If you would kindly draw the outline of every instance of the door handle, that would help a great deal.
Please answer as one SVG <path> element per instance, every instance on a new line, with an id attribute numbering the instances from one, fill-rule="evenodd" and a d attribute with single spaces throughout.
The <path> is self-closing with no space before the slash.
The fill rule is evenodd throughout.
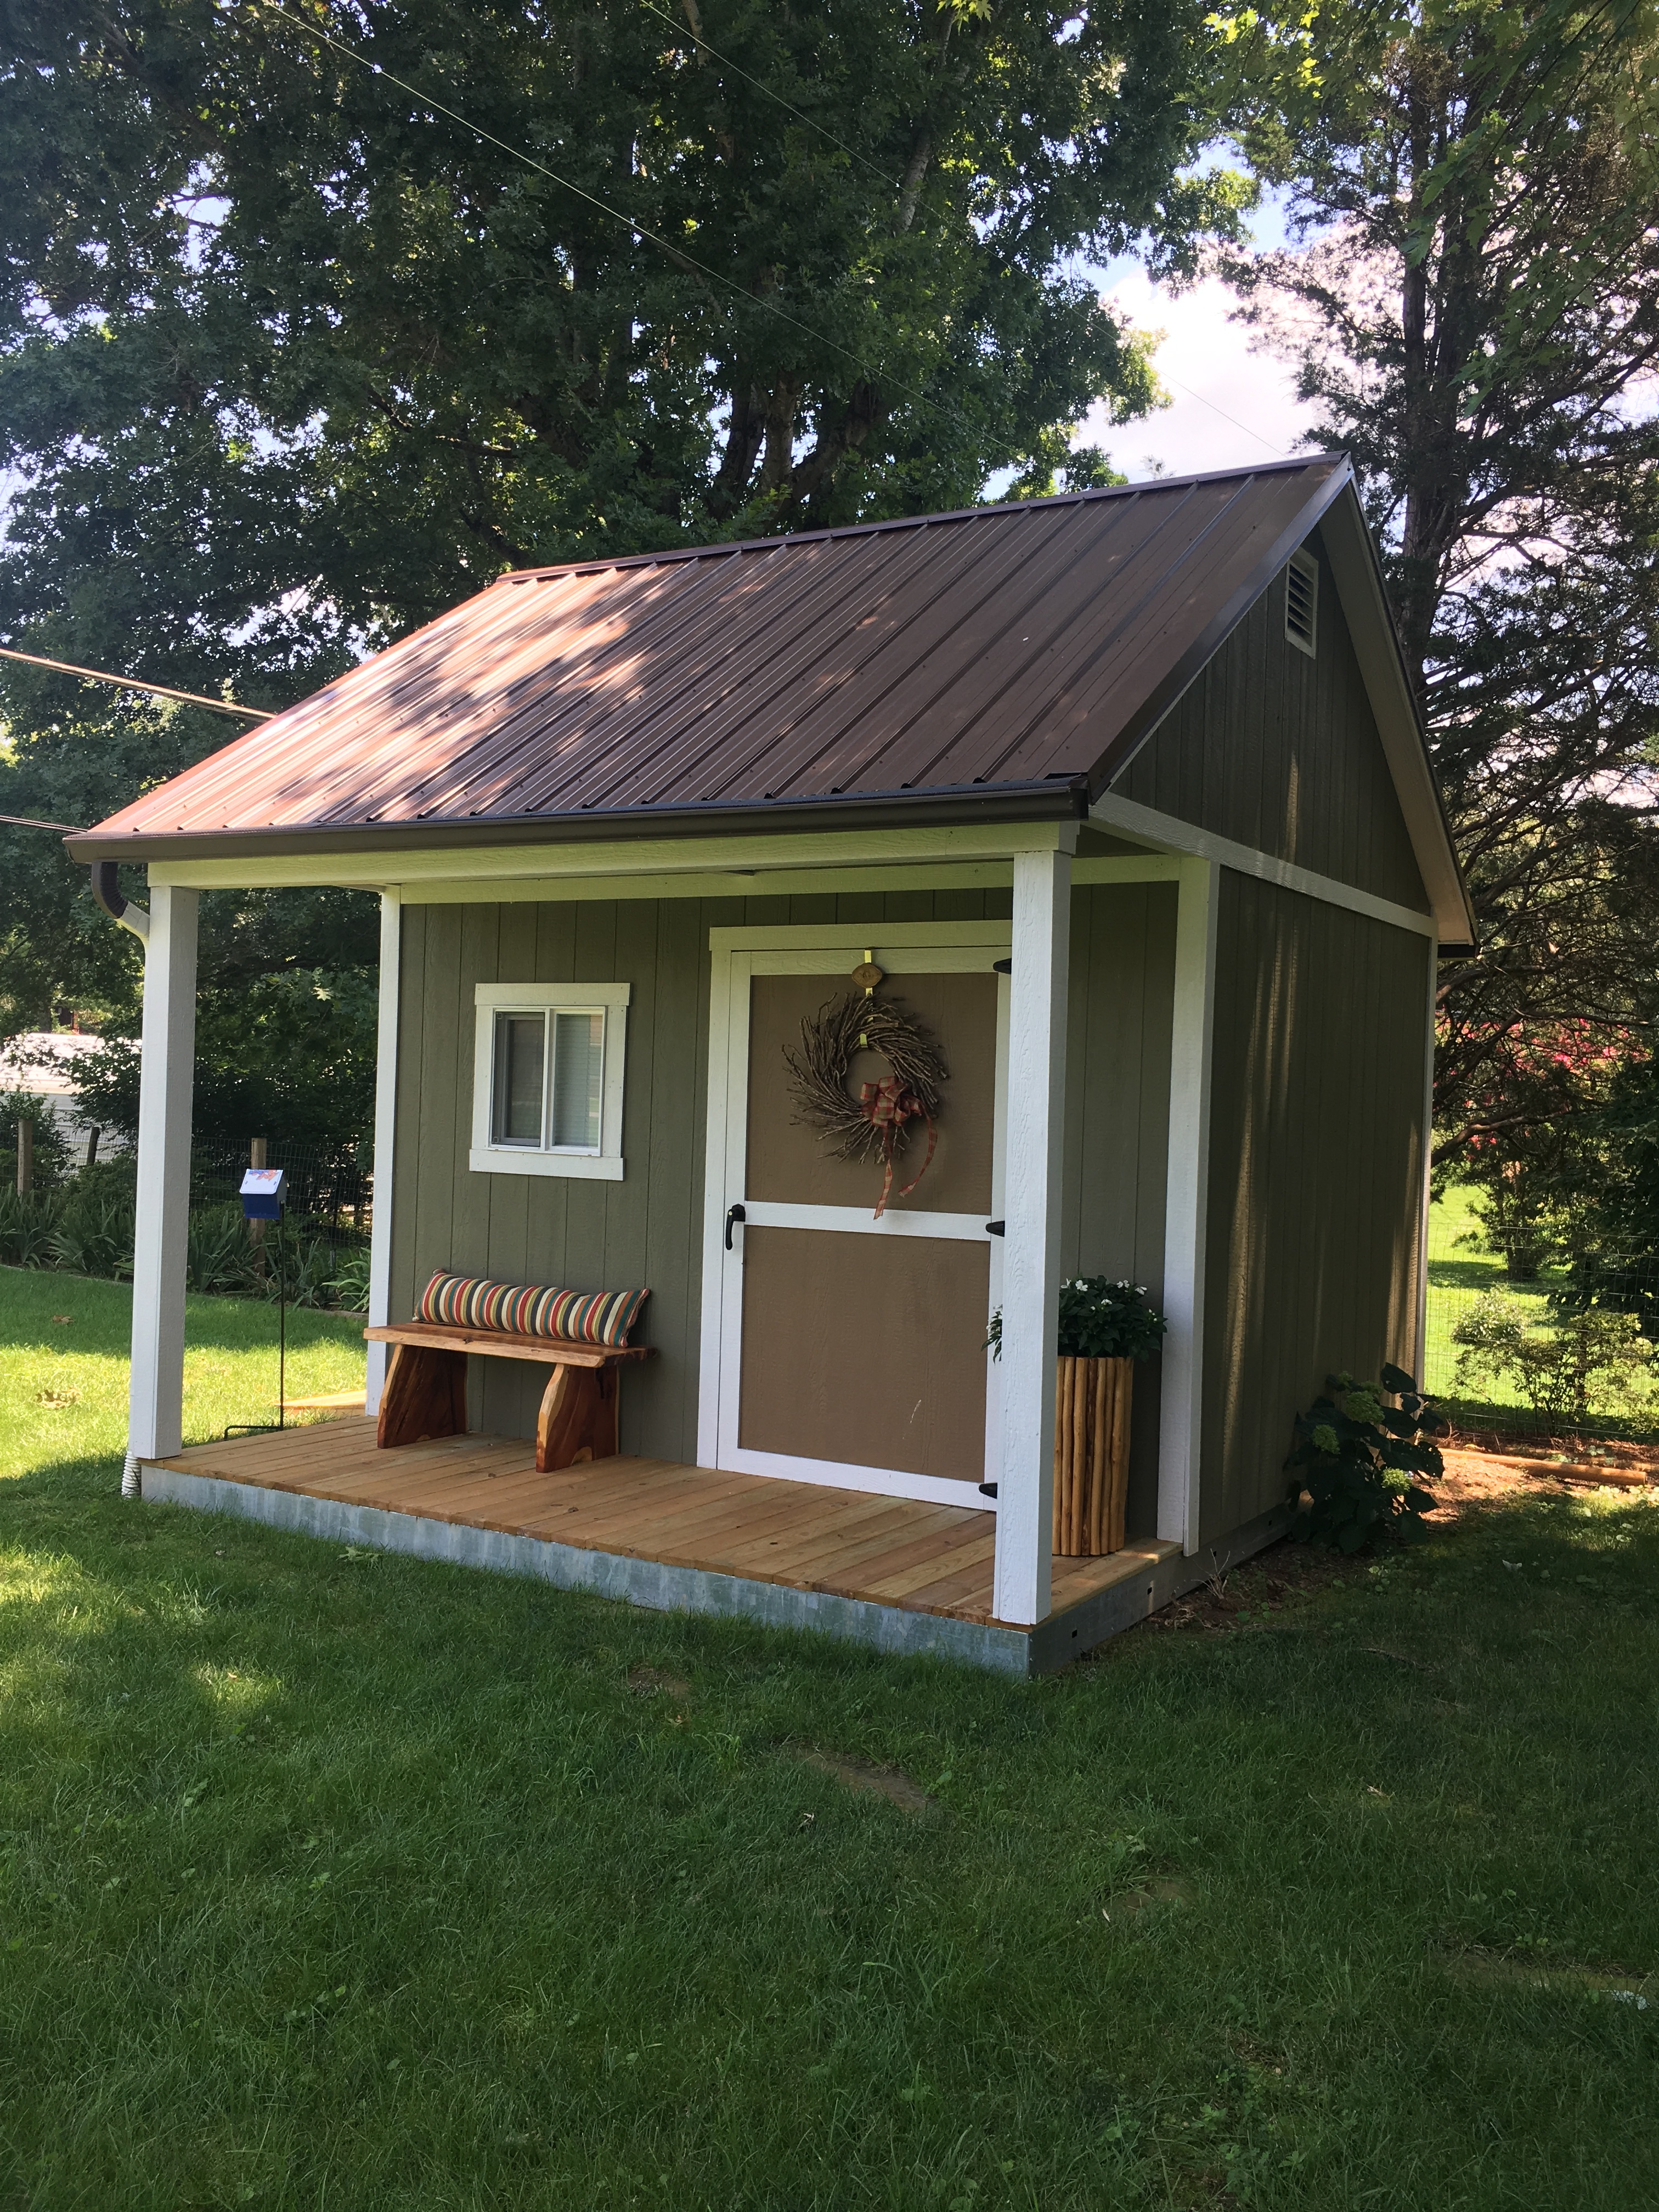
<path id="1" fill-rule="evenodd" d="M 732 1231 L 734 1224 L 741 1224 L 746 1221 L 745 1207 L 741 1204 L 734 1204 L 727 1209 L 725 1224 L 725 1249 L 728 1253 L 733 1249 Z"/>
<path id="2" fill-rule="evenodd" d="M 1000 1219 L 987 1222 L 985 1225 L 986 1234 L 1000 1237 L 1006 1233 L 1006 1221 Z"/>

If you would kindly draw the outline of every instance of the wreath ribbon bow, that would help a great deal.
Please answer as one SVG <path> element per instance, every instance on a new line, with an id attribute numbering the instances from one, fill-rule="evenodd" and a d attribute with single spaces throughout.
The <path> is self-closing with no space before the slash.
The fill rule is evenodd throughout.
<path id="1" fill-rule="evenodd" d="M 915 1177 L 896 1194 L 906 1197 L 918 1186 L 934 1154 L 937 1133 L 934 1118 L 923 1100 L 894 1077 L 878 1082 L 862 1084 L 858 1106 L 860 1115 L 879 1133 L 884 1171 L 882 1193 L 873 1218 L 882 1218 L 892 1188 L 896 1147 L 908 1120 L 922 1117 L 927 1125 L 928 1140 L 926 1155 Z"/>

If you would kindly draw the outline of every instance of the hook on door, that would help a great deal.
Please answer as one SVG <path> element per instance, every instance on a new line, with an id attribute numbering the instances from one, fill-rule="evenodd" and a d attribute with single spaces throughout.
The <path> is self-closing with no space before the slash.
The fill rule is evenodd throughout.
<path id="1" fill-rule="evenodd" d="M 733 1249 L 732 1231 L 734 1224 L 741 1224 L 746 1221 L 745 1207 L 741 1204 L 733 1204 L 727 1210 L 725 1224 L 725 1249 L 728 1253 Z"/>

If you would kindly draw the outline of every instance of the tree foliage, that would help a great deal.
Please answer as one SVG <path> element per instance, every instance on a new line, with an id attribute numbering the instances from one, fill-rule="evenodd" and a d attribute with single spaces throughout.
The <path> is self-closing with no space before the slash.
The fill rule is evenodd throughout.
<path id="1" fill-rule="evenodd" d="M 1389 0 L 1373 9 L 1304 9 L 1277 21 L 1240 15 L 1227 27 L 1257 92 L 1248 147 L 1261 173 L 1287 184 L 1309 249 L 1231 264 L 1263 336 L 1298 358 L 1302 394 L 1319 405 L 1318 441 L 1347 448 L 1359 470 L 1480 922 L 1480 951 L 1443 968 L 1437 1105 L 1443 1164 L 1528 1112 L 1506 1081 L 1517 1040 L 1586 1020 L 1610 1036 L 1650 1014 L 1659 905 L 1653 778 L 1659 729 L 1659 447 L 1650 384 L 1659 362 L 1659 87 L 1655 9 L 1551 0 Z M 1576 1103 L 1559 1068 L 1559 1103 Z"/>
<path id="2" fill-rule="evenodd" d="M 1073 428 L 1097 401 L 1123 416 L 1158 398 L 1145 347 L 1124 333 L 1073 265 L 1139 241 L 1160 265 L 1190 266 L 1199 237 L 1228 229 L 1248 194 L 1237 176 L 1188 168 L 1213 130 L 1216 41 L 1197 0 L 1107 0 L 1085 12 L 1028 0 L 3 0 L 0 103 L 0 461 L 14 473 L 0 570 L 0 637 L 58 657 L 279 707 L 509 567 L 971 502 L 997 471 L 1027 493 L 1105 477 L 1104 456 L 1070 447 Z M 3 665 L 0 811 L 88 823 L 224 742 L 222 721 Z M 0 1024 L 21 1027 L 64 1001 L 131 1023 L 137 951 L 96 912 L 45 833 L 0 829 Z M 263 900 L 209 902 L 202 973 L 211 987 L 245 954 L 292 970 L 359 966 L 374 957 L 362 913 Z"/>

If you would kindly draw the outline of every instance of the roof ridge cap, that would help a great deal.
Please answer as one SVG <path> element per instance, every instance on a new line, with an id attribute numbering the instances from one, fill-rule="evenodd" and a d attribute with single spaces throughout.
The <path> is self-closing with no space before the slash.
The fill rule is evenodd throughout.
<path id="1" fill-rule="evenodd" d="M 710 543 L 610 556 L 602 556 L 501 572 L 487 588 L 579 575 L 783 549 L 946 523 L 953 524 L 1089 504 L 1131 500 L 1150 493 L 1163 493 L 1232 479 L 1246 482 L 1258 477 L 1334 465 L 1352 465 L 1347 453 L 1334 450 L 1219 470 L 1167 476 L 1125 483 L 1048 495 L 1030 500 L 1002 501 L 769 537 Z"/>

